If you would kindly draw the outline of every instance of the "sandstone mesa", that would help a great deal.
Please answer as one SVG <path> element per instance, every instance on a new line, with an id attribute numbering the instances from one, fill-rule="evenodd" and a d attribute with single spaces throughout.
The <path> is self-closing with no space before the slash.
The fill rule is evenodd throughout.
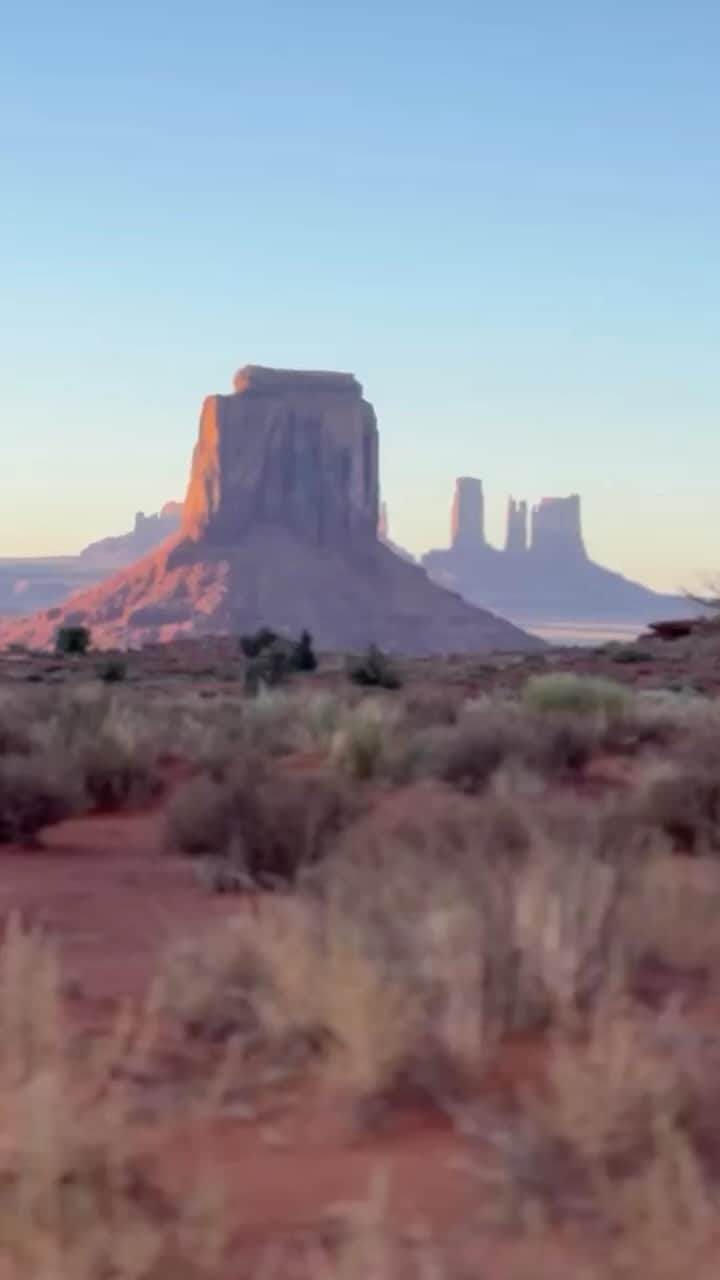
<path id="1" fill-rule="evenodd" d="M 0 623 L 0 641 L 48 646 L 60 625 L 72 623 L 90 626 L 97 645 L 130 646 L 173 639 L 179 635 L 236 634 L 264 624 L 293 634 L 307 627 L 323 649 L 343 651 L 375 643 L 390 651 L 410 654 L 539 649 L 543 643 L 502 619 L 431 582 L 423 568 L 400 559 L 378 538 L 379 510 L 378 429 L 375 413 L 353 374 L 270 369 L 250 364 L 236 373 L 232 394 L 208 396 L 202 409 L 180 529 L 149 554 L 106 581 L 32 617 Z"/>

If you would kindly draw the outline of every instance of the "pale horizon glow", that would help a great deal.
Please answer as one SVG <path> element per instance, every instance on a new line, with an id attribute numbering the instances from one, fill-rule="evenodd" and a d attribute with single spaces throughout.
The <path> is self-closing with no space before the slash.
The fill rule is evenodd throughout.
<path id="1" fill-rule="evenodd" d="M 693 589 L 717 573 L 720 382 L 717 339 L 720 96 L 716 84 L 720 9 L 704 0 L 691 8 L 648 0 L 590 8 L 562 0 L 500 7 L 473 0 L 337 6 L 323 0 L 275 0 L 269 5 L 145 6 L 134 0 L 113 11 L 79 0 L 71 10 L 40 0 L 6 16 L 0 50 L 0 243 L 2 358 L 0 450 L 0 557 L 74 553 L 89 541 L 130 529 L 136 509 L 151 512 L 184 495 L 202 398 L 230 388 L 232 373 L 243 363 L 353 371 L 379 414 L 383 490 L 395 540 L 415 553 L 446 544 L 454 476 L 476 474 L 485 482 L 488 538 L 501 546 L 506 498 L 581 493 L 588 551 L 598 562 L 663 591 Z"/>

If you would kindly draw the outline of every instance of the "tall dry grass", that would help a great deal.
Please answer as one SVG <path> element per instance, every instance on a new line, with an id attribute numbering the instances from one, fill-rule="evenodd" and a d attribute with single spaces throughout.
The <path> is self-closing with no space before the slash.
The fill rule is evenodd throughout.
<path id="1" fill-rule="evenodd" d="M 529 709 L 499 698 L 464 707 L 456 699 L 379 701 L 300 693 L 209 703 L 196 693 L 144 701 L 136 689 L 36 690 L 0 700 L 0 772 L 35 768 L 37 807 L 54 767 L 83 794 L 70 805 L 127 804 L 151 790 L 164 755 L 179 756 L 200 774 L 173 802 L 176 842 L 199 854 L 238 858 L 254 886 L 283 879 L 283 892 L 197 936 L 183 938 L 165 957 L 146 1006 L 90 1042 L 67 1020 L 57 956 L 50 943 L 11 918 L 0 949 L 0 1280 L 226 1280 L 255 1266 L 231 1252 L 236 1225 L 211 1169 L 201 1168 L 180 1196 L 160 1177 L 161 1159 L 178 1111 L 146 1113 L 141 1084 L 166 1029 L 196 1049 L 208 1073 L 194 1102 L 207 1119 L 222 1117 L 226 1089 L 249 1089 L 278 1076 L 309 1082 L 365 1126 L 412 1099 L 433 1103 L 465 1134 L 478 1206 L 460 1241 L 398 1235 L 382 1182 L 360 1206 L 330 1206 L 337 1232 L 267 1256 L 259 1273 L 362 1280 L 489 1275 L 500 1280 L 535 1280 L 539 1260 L 502 1262 L 508 1232 L 551 1250 L 569 1226 L 579 1230 L 582 1260 L 553 1263 L 552 1275 L 593 1280 L 709 1280 L 717 1271 L 720 1067 L 714 1021 L 720 962 L 720 819 L 712 751 L 720 722 L 715 706 L 633 698 L 615 688 L 555 685 L 533 690 Z M 492 1069 L 520 1036 L 537 1047 L 541 1070 L 505 1105 L 485 1096 Z M 599 794 L 584 786 L 587 760 L 612 750 L 634 764 L 626 788 Z M 312 780 L 288 767 L 296 753 L 313 757 Z M 692 842 L 678 838 L 678 822 L 695 832 Z"/>
<path id="2" fill-rule="evenodd" d="M 153 1178 L 153 1159 L 163 1144 L 163 1125 L 138 1124 L 138 1098 L 133 1086 L 155 1032 L 147 1021 L 127 1015 L 92 1047 L 78 1041 L 65 1020 L 57 956 L 52 946 L 13 917 L 9 921 L 0 950 L 0 1273 L 5 1280 L 150 1280 L 173 1274 L 196 1278 L 210 1274 L 225 1246 L 226 1225 L 208 1184 L 198 1183 L 187 1202 L 173 1202 Z"/>

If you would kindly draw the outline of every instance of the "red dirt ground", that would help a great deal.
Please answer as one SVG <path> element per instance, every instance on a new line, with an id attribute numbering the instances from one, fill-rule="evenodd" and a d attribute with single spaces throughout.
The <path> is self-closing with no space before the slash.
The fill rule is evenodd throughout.
<path id="1" fill-rule="evenodd" d="M 256 1113 L 202 1120 L 181 1106 L 170 1115 L 167 1143 L 160 1158 L 164 1183 L 182 1190 L 206 1159 L 220 1169 L 238 1229 L 238 1243 L 249 1259 L 271 1244 L 305 1238 L 325 1222 L 332 1207 L 365 1200 L 374 1173 L 385 1168 L 390 1176 L 388 1222 L 401 1235 L 420 1222 L 444 1238 L 466 1229 L 491 1203 L 485 1182 L 468 1168 L 468 1158 L 492 1176 L 494 1158 L 480 1136 L 468 1141 L 439 1112 L 410 1107 L 380 1131 L 354 1130 L 347 1108 L 324 1092 L 278 1096 L 268 1107 L 263 1100 Z M 172 856 L 163 851 L 163 818 L 160 812 L 86 817 L 61 824 L 47 832 L 38 850 L 4 849 L 0 882 L 0 928 L 11 912 L 19 912 L 25 924 L 36 925 L 58 943 L 70 1011 L 81 1027 L 108 1028 L 122 1003 L 141 1001 L 168 945 L 240 910 L 239 898 L 211 895 L 196 882 L 191 861 Z M 489 1280 L 527 1280 L 549 1274 L 563 1278 L 583 1274 L 572 1262 L 578 1242 L 555 1232 L 541 1241 L 513 1239 L 511 1233 L 478 1229 L 468 1275 L 486 1275 Z M 529 1077 L 537 1078 L 538 1044 L 506 1045 L 484 1082 L 491 1124 L 501 1121 L 504 1108 Z M 586 783 L 596 787 L 624 785 L 633 767 L 610 759 L 594 762 Z M 287 767 L 314 770 L 318 762 L 311 756 L 288 762 Z M 397 796 L 388 801 L 388 820 L 404 800 Z M 483 688 L 483 674 L 478 674 L 476 690 Z"/>
<path id="2" fill-rule="evenodd" d="M 332 1239 L 333 1209 L 366 1202 L 374 1177 L 381 1172 L 389 1177 L 384 1226 L 400 1243 L 421 1229 L 443 1242 L 467 1230 L 484 1206 L 483 1184 L 467 1161 L 489 1167 L 490 1154 L 476 1136 L 470 1144 L 440 1112 L 415 1107 L 396 1114 L 379 1131 L 358 1130 L 344 1105 L 324 1092 L 304 1089 L 301 1094 L 278 1096 L 268 1107 L 261 1099 L 258 1115 L 201 1119 L 177 1106 L 167 1108 L 159 1159 L 161 1182 L 172 1192 L 191 1186 L 206 1163 L 219 1172 L 237 1230 L 238 1276 L 249 1274 L 270 1245 L 294 1248 L 319 1237 Z M 167 855 L 162 849 L 162 814 L 94 816 L 66 822 L 48 831 L 39 850 L 5 850 L 0 891 L 0 924 L 17 911 L 25 923 L 40 927 L 58 944 L 72 1017 L 93 1031 L 109 1028 L 122 1002 L 142 1000 L 163 949 L 174 939 L 238 910 L 238 898 L 213 897 L 196 884 L 189 861 Z M 534 1277 L 535 1244 L 495 1231 L 474 1233 L 472 1268 L 493 1258 L 493 1277 Z M 486 1080 L 488 1096 L 507 1097 L 537 1064 L 536 1047 L 519 1044 L 506 1049 Z M 568 1244 L 556 1234 L 543 1245 L 545 1259 L 568 1256 Z"/>
<path id="3" fill-rule="evenodd" d="M 194 881 L 191 864 L 162 852 L 162 816 L 155 813 L 127 816 L 98 816 L 69 821 L 46 832 L 41 849 L 4 851 L 0 892 L 0 923 L 12 912 L 19 912 L 25 924 L 37 926 L 58 943 L 70 1007 L 82 1024 L 107 1025 L 122 1002 L 142 999 L 163 949 L 174 939 L 239 909 L 237 898 L 212 897 Z M 374 1170 L 385 1165 L 391 1177 L 392 1220 L 408 1224 L 418 1218 L 442 1229 L 467 1220 L 478 1192 L 474 1180 L 451 1166 L 463 1155 L 463 1144 L 448 1121 L 436 1114 L 408 1113 L 384 1132 L 360 1138 L 339 1110 L 308 1097 L 291 1105 L 271 1123 L 225 1117 L 213 1123 L 177 1122 L 164 1163 L 168 1180 L 182 1186 L 205 1153 L 220 1165 L 231 1201 L 236 1207 L 240 1238 L 256 1246 L 320 1223 L 331 1206 L 365 1199 Z"/>

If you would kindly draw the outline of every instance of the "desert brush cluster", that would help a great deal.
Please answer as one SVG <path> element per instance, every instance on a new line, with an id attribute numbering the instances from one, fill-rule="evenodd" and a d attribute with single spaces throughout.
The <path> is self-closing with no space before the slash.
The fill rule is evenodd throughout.
<path id="1" fill-rule="evenodd" d="M 8 908 L 0 957 L 0 1276 L 13 1280 L 218 1280 L 247 1275 L 528 1280 L 539 1275 L 607 1280 L 708 1280 L 717 1273 L 720 1173 L 718 1071 L 720 992 L 720 702 L 692 691 L 635 687 L 635 663 L 622 659 L 624 682 L 550 666 L 518 675 L 499 661 L 483 692 L 427 663 L 387 665 L 378 650 L 351 663 L 317 660 L 307 639 L 292 651 L 288 679 L 263 680 L 269 643 L 245 645 L 238 670 L 148 672 L 130 659 L 116 676 L 82 652 L 7 664 L 0 688 L 0 854 L 6 862 L 36 858 L 54 828 L 72 830 L 99 815 L 153 814 L 159 825 L 158 864 L 182 867 L 208 919 L 161 941 L 145 996 L 88 1025 L 68 997 L 61 942 Z M 279 1225 L 251 1242 L 213 1146 L 191 1136 L 252 1119 L 276 1095 L 288 1108 L 343 1116 L 346 1146 L 390 1143 L 403 1115 L 442 1126 L 460 1146 L 466 1199 L 461 1222 L 398 1222 L 392 1185 L 380 1171 L 356 1204 L 328 1205 L 328 1217 L 291 1232 Z M 172 1154 L 180 1135 L 194 1156 L 180 1177 Z"/>

